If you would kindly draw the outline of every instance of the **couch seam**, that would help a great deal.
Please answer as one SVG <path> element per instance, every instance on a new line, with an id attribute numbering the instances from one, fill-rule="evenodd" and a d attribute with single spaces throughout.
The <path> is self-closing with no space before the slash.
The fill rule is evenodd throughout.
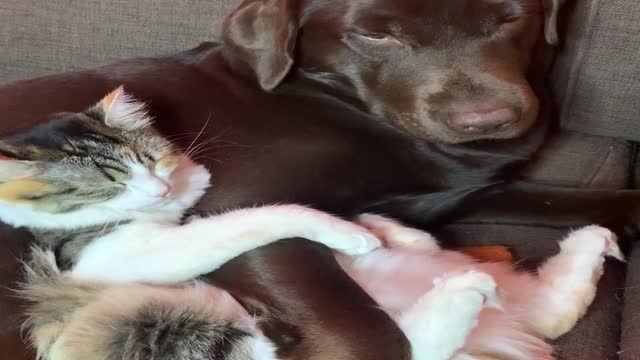
<path id="1" fill-rule="evenodd" d="M 617 343 L 617 347 L 616 356 L 618 360 L 624 355 L 623 342 L 625 339 L 625 328 L 623 327 L 624 321 L 624 317 L 627 304 L 627 286 L 629 278 L 629 267 L 631 266 L 625 264 L 625 268 L 624 275 L 625 277 L 622 289 L 617 289 L 621 294 L 621 302 L 620 300 L 621 308 L 619 329 L 619 338 Z M 628 256 L 632 256 L 634 249 L 632 248 Z M 633 243 L 631 246 L 633 247 Z"/>
<path id="2" fill-rule="evenodd" d="M 638 189 L 638 160 L 639 160 L 638 153 L 638 143 L 634 141 L 629 141 L 631 147 L 630 152 L 630 161 L 628 170 L 630 175 L 629 178 L 628 187 L 632 189 Z"/>
<path id="3" fill-rule="evenodd" d="M 589 178 L 588 180 L 583 183 L 583 186 L 590 187 L 592 186 L 595 180 L 598 176 L 611 157 L 614 149 L 613 140 L 611 139 L 607 145 L 607 153 L 603 158 Z"/>
<path id="4" fill-rule="evenodd" d="M 565 125 L 571 125 L 572 121 L 571 116 L 575 101 L 575 96 L 579 75 L 584 65 L 584 60 L 588 51 L 592 46 L 594 35 L 596 29 L 592 26 L 599 17 L 601 9 L 599 5 L 601 0 L 595 0 L 591 1 L 586 1 L 588 7 L 593 6 L 595 9 L 583 27 L 586 29 L 586 39 L 583 44 L 578 46 L 576 50 L 576 59 L 573 63 L 569 72 L 569 81 L 567 82 L 565 106 L 564 105 L 560 115 L 561 123 L 565 123 Z M 587 13 L 589 14 L 589 10 L 587 7 Z"/>

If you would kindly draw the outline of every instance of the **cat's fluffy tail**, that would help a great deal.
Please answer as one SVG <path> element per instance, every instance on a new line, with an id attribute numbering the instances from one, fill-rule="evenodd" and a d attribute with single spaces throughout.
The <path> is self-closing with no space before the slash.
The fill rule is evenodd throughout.
<path id="1" fill-rule="evenodd" d="M 36 349 L 40 358 L 47 360 L 119 360 L 146 359 L 169 360 L 188 359 L 192 360 L 209 359 L 276 359 L 274 346 L 256 329 L 255 322 L 239 304 L 225 291 L 205 285 L 197 285 L 169 287 L 157 287 L 138 285 L 110 287 L 75 282 L 61 274 L 50 254 L 39 249 L 34 249 L 32 259 L 25 264 L 26 280 L 18 293 L 29 303 L 24 324 L 30 341 Z"/>
<path id="2" fill-rule="evenodd" d="M 27 332 L 28 338 L 37 351 L 38 358 L 48 359 L 47 354 L 58 336 L 62 333 L 66 319 L 78 309 L 96 299 L 101 290 L 97 287 L 86 285 L 73 285 L 65 281 L 55 262 L 55 259 L 52 254 L 37 247 L 32 247 L 32 258 L 24 264 L 25 279 L 16 293 L 28 303 L 24 313 L 23 331 Z"/>

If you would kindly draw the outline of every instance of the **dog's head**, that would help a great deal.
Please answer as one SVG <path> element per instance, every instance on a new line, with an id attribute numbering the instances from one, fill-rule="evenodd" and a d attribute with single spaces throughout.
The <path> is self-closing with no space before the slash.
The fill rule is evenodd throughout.
<path id="1" fill-rule="evenodd" d="M 538 100 L 526 78 L 526 73 L 535 46 L 544 27 L 545 40 L 550 44 L 557 43 L 556 24 L 557 12 L 563 0 L 363 0 L 351 1 L 329 0 L 245 0 L 224 20 L 222 40 L 232 57 L 249 65 L 264 90 L 271 90 L 281 83 L 294 67 L 321 81 L 347 83 L 373 112 L 387 119 L 415 136 L 444 143 L 458 143 L 487 138 L 498 139 L 517 137 L 531 127 L 538 115 Z"/>

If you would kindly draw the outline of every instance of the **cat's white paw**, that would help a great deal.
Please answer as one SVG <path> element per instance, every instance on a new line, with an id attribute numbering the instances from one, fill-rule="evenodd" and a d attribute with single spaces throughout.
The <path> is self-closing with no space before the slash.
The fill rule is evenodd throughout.
<path id="1" fill-rule="evenodd" d="M 419 360 L 436 359 L 449 359 L 464 346 L 469 336 L 478 323 L 480 313 L 488 307 L 499 307 L 496 284 L 493 278 L 489 274 L 474 271 L 452 275 L 434 281 L 434 287 L 424 295 L 408 310 L 399 317 L 398 323 L 411 342 L 413 353 L 413 359 Z M 455 331 L 434 331 L 434 329 L 455 329 Z"/>
<path id="2" fill-rule="evenodd" d="M 406 248 L 418 251 L 432 251 L 440 249 L 437 240 L 429 233 L 421 230 L 409 227 L 397 221 L 383 216 L 372 214 L 363 214 L 357 217 L 356 222 L 366 228 L 384 242 L 388 248 L 393 248 L 397 247 Z"/>
<path id="3" fill-rule="evenodd" d="M 598 282 L 604 271 L 603 265 L 607 256 L 623 260 L 623 256 L 617 244 L 617 238 L 610 230 L 596 225 L 591 225 L 571 232 L 560 244 L 561 250 L 559 254 L 549 259 L 538 271 L 538 276 L 541 282 L 538 297 L 539 307 L 545 309 L 545 316 L 539 316 L 531 315 L 528 321 L 530 326 L 538 332 L 548 338 L 555 339 L 571 330 L 582 316 L 586 313 L 596 295 Z"/>
<path id="4" fill-rule="evenodd" d="M 482 296 L 483 302 L 485 307 L 490 307 L 498 309 L 502 309 L 498 294 L 497 284 L 492 276 L 486 273 L 471 270 L 467 272 L 433 280 L 435 288 L 445 292 L 472 294 L 474 292 Z"/>
<path id="5" fill-rule="evenodd" d="M 296 223 L 297 227 L 303 229 L 298 236 L 323 244 L 334 250 L 338 251 L 351 256 L 366 254 L 382 246 L 381 241 L 371 232 L 365 228 L 353 222 L 347 221 L 324 212 L 303 206 L 299 205 L 283 205 L 272 207 L 270 211 L 280 217 L 285 217 L 290 221 Z"/>
<path id="6" fill-rule="evenodd" d="M 371 252 L 382 246 L 382 242 L 372 233 L 365 228 L 350 222 L 337 219 L 331 225 L 317 233 L 319 242 L 323 243 L 331 248 L 347 255 L 354 256 L 366 254 Z"/>
<path id="7" fill-rule="evenodd" d="M 594 225 L 590 225 L 571 232 L 560 244 L 562 250 L 577 253 L 582 253 L 599 254 L 604 257 L 609 256 L 624 262 L 624 257 L 617 243 L 617 236 L 610 230 L 600 226 Z"/>

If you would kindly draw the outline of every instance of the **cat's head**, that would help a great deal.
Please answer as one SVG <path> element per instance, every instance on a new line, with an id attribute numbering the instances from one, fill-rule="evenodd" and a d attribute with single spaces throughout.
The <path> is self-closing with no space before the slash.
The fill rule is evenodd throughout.
<path id="1" fill-rule="evenodd" d="M 133 99 L 121 87 L 104 97 L 97 105 L 79 113 L 62 113 L 51 120 L 24 133 L 0 140 L 0 220 L 16 226 L 35 228 L 74 228 L 135 219 L 151 219 L 175 221 L 201 198 L 209 184 L 210 174 L 205 168 L 194 163 L 151 127 L 151 120 L 143 104 Z"/>

